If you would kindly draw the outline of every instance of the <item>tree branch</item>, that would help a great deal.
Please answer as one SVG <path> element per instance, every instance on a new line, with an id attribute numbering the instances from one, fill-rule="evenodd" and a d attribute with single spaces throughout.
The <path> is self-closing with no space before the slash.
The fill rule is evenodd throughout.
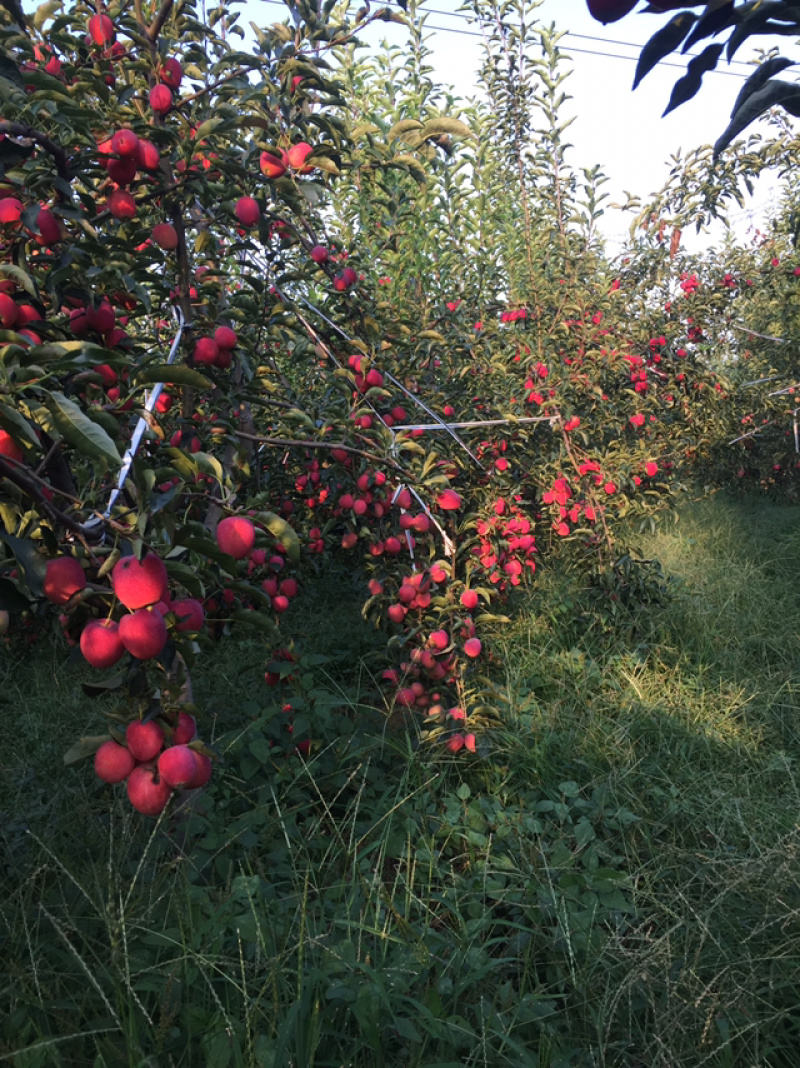
<path id="1" fill-rule="evenodd" d="M 68 158 L 63 149 L 48 137 L 29 126 L 25 124 L 8 120 L 0 120 L 0 133 L 13 137 L 29 139 L 40 145 L 53 157 L 59 176 L 68 182 L 72 181 L 68 165 Z"/>

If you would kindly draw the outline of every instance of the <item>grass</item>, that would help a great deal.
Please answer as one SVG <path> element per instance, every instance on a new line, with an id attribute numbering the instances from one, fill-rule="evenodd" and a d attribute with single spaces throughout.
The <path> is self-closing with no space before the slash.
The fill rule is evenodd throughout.
<path id="1" fill-rule="evenodd" d="M 661 560 L 673 593 L 664 603 L 610 613 L 615 604 L 545 575 L 493 642 L 500 725 L 483 740 L 479 757 L 449 756 L 418 745 L 414 732 L 386 731 L 371 670 L 376 638 L 331 584 L 284 621 L 308 659 L 293 698 L 311 724 L 316 747 L 307 763 L 269 748 L 280 723 L 279 701 L 261 682 L 267 649 L 258 641 L 225 641 L 212 671 L 200 672 L 196 691 L 211 714 L 205 726 L 228 760 L 199 807 L 183 822 L 141 820 L 87 769 L 65 772 L 58 766 L 66 738 L 96 731 L 96 713 L 75 688 L 82 669 L 65 664 L 62 647 L 45 640 L 35 655 L 4 663 L 0 728 L 0 833 L 7 863 L 0 898 L 0 1061 L 21 1066 L 398 1066 L 503 1065 L 542 1068 L 790 1068 L 800 1041 L 800 776 L 799 761 L 800 509 L 717 498 L 684 511 L 680 524 L 641 538 L 641 555 Z"/>

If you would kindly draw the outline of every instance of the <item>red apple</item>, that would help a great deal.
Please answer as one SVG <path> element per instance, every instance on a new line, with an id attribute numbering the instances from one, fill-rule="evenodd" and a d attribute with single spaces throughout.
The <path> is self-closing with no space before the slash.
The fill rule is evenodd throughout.
<path id="1" fill-rule="evenodd" d="M 479 597 L 476 591 L 470 589 L 466 589 L 461 593 L 460 602 L 464 608 L 471 612 L 478 606 Z"/>
<path id="2" fill-rule="evenodd" d="M 92 15 L 88 20 L 87 27 L 88 33 L 93 43 L 100 47 L 112 45 L 115 39 L 115 30 L 112 20 L 104 13 Z"/>
<path id="3" fill-rule="evenodd" d="M 290 147 L 287 153 L 287 163 L 300 174 L 310 173 L 314 168 L 306 165 L 306 159 L 312 154 L 313 150 L 311 145 L 305 142 L 300 142 Z"/>
<path id="4" fill-rule="evenodd" d="M 153 111 L 162 115 L 168 112 L 172 106 L 172 93 L 168 85 L 162 83 L 155 86 L 151 89 L 149 96 L 150 105 Z"/>
<path id="5" fill-rule="evenodd" d="M 135 178 L 138 168 L 138 159 L 134 156 L 126 156 L 118 159 L 113 158 L 108 161 L 107 170 L 110 178 L 119 186 L 126 186 Z"/>
<path id="6" fill-rule="evenodd" d="M 474 659 L 480 655 L 482 647 L 480 640 L 476 638 L 468 638 L 464 645 L 464 651 L 467 656 Z"/>
<path id="7" fill-rule="evenodd" d="M 136 157 L 139 166 L 144 169 L 150 171 L 154 171 L 158 169 L 160 161 L 160 156 L 157 148 L 152 142 L 140 138 L 138 146 Z"/>
<path id="8" fill-rule="evenodd" d="M 180 62 L 174 58 L 169 58 L 164 61 L 159 75 L 162 82 L 171 89 L 175 90 L 179 89 L 183 75 L 183 70 Z"/>
<path id="9" fill-rule="evenodd" d="M 247 196 L 243 196 L 237 202 L 234 210 L 237 218 L 242 226 L 249 228 L 257 224 L 260 218 L 261 213 L 258 203 L 253 197 Z"/>
<path id="10" fill-rule="evenodd" d="M 97 775 L 103 782 L 114 784 L 125 780 L 136 765 L 136 760 L 129 749 L 113 740 L 109 740 L 101 745 L 95 754 L 94 767 Z"/>
<path id="11" fill-rule="evenodd" d="M 212 772 L 212 763 L 208 756 L 199 752 L 195 752 L 197 764 L 197 772 L 194 778 L 187 785 L 187 789 L 195 789 L 205 785 L 210 779 Z"/>
<path id="12" fill-rule="evenodd" d="M 263 175 L 268 178 L 273 179 L 279 178 L 285 174 L 287 169 L 287 162 L 285 153 L 281 152 L 280 156 L 268 151 L 262 151 L 260 158 L 260 168 Z"/>
<path id="13" fill-rule="evenodd" d="M 136 158 L 139 144 L 139 138 L 131 129 L 122 129 L 115 132 L 111 140 L 111 145 L 112 151 L 121 157 L 131 157 Z"/>
<path id="14" fill-rule="evenodd" d="M 220 349 L 229 350 L 235 347 L 238 339 L 235 331 L 229 326 L 223 325 L 216 328 L 214 335 L 214 340 Z"/>
<path id="15" fill-rule="evenodd" d="M 124 647 L 119 636 L 117 623 L 110 620 L 100 620 L 96 619 L 88 622 L 80 635 L 80 648 L 84 657 L 91 666 L 100 669 L 106 669 L 112 666 L 120 659 L 124 652 Z"/>
<path id="16" fill-rule="evenodd" d="M 204 337 L 198 339 L 194 346 L 193 357 L 195 363 L 203 365 L 212 365 L 216 363 L 219 356 L 219 348 L 214 338 Z"/>
<path id="17" fill-rule="evenodd" d="M 107 299 L 103 298 L 96 306 L 87 305 L 85 313 L 87 322 L 90 328 L 100 333 L 104 334 L 108 333 L 115 325 L 115 313 L 113 308 Z"/>
<path id="18" fill-rule="evenodd" d="M 133 769 L 127 780 L 127 792 L 131 805 L 138 811 L 146 815 L 157 816 L 163 811 L 171 795 L 171 787 L 158 774 L 155 768 L 142 765 Z"/>
<path id="19" fill-rule="evenodd" d="M 174 788 L 186 787 L 196 777 L 198 770 L 196 753 L 186 745 L 178 744 L 170 747 L 162 752 L 158 759 L 157 766 L 159 774 L 168 785 Z"/>
<path id="20" fill-rule="evenodd" d="M 139 762 L 149 761 L 155 758 L 163 747 L 165 739 L 164 731 L 160 723 L 155 720 L 132 722 L 127 726 L 125 737 L 126 744 L 133 757 Z"/>
<path id="21" fill-rule="evenodd" d="M 36 222 L 39 232 L 37 236 L 37 242 L 47 247 L 54 245 L 60 240 L 61 236 L 60 226 L 56 217 L 50 209 L 41 207 L 36 218 Z"/>
<path id="22" fill-rule="evenodd" d="M 175 629 L 180 632 L 197 632 L 203 627 L 205 616 L 204 608 L 200 602 L 192 598 L 186 598 L 172 602 L 170 610 L 179 618 Z"/>
<path id="23" fill-rule="evenodd" d="M 121 618 L 119 625 L 119 635 L 123 645 L 135 658 L 144 660 L 158 656 L 163 650 L 167 640 L 167 631 L 163 616 L 158 611 L 151 611 L 146 608 L 140 608 Z"/>
<path id="24" fill-rule="evenodd" d="M 16 226 L 19 222 L 23 209 L 22 203 L 17 199 L 13 197 L 5 197 L 0 200 L 0 224 Z"/>
<path id="25" fill-rule="evenodd" d="M 10 296 L 5 293 L 0 293 L 0 326 L 7 329 L 13 328 L 17 321 L 18 315 L 18 311 L 16 303 Z"/>
<path id="26" fill-rule="evenodd" d="M 196 722 L 193 716 L 182 711 L 178 713 L 178 721 L 173 734 L 173 740 L 174 744 L 179 745 L 186 744 L 192 741 L 196 735 Z"/>
<path id="27" fill-rule="evenodd" d="M 11 437 L 4 429 L 0 428 L 0 455 L 17 461 L 22 462 L 24 458 L 24 454 L 22 449 Z"/>
<path id="28" fill-rule="evenodd" d="M 250 554 L 253 548 L 255 540 L 255 528 L 252 522 L 244 516 L 229 516 L 219 522 L 216 532 L 216 539 L 220 550 L 236 559 L 242 559 Z"/>
<path id="29" fill-rule="evenodd" d="M 169 223 L 161 223 L 155 225 L 151 232 L 152 241 L 161 248 L 167 250 L 174 250 L 178 244 L 178 235 L 173 225 Z"/>
<path id="30" fill-rule="evenodd" d="M 437 498 L 437 504 L 443 510 L 458 510 L 462 505 L 462 500 L 459 494 L 451 489 L 445 489 Z"/>
<path id="31" fill-rule="evenodd" d="M 111 581 L 115 594 L 122 604 L 131 611 L 152 605 L 165 598 L 168 590 L 168 580 L 166 568 L 162 560 L 153 553 L 147 553 L 140 562 L 133 556 L 122 557 L 113 568 Z"/>
<path id="32" fill-rule="evenodd" d="M 108 200 L 108 209 L 113 217 L 119 220 L 131 220 L 136 214 L 136 202 L 133 196 L 128 191 L 121 189 L 116 189 L 111 195 Z"/>
<path id="33" fill-rule="evenodd" d="M 62 605 L 67 603 L 75 593 L 85 588 L 87 584 L 85 574 L 78 560 L 70 556 L 63 556 L 48 560 L 44 584 L 44 593 L 46 598 L 55 604 Z"/>
<path id="34" fill-rule="evenodd" d="M 312 249 L 310 255 L 313 261 L 318 264 L 322 264 L 326 262 L 329 256 L 327 248 L 321 245 L 315 245 Z"/>

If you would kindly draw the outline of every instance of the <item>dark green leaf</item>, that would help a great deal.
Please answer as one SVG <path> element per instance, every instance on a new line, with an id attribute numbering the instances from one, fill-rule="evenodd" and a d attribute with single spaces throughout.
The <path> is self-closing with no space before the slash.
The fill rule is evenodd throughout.
<path id="1" fill-rule="evenodd" d="M 697 93 L 701 86 L 704 73 L 713 70 L 724 48 L 722 44 L 708 45 L 701 55 L 690 61 L 687 70 L 687 74 L 676 83 L 673 89 L 668 106 L 663 113 L 662 117 L 690 99 Z"/>
<path id="2" fill-rule="evenodd" d="M 135 377 L 137 382 L 148 383 L 166 383 L 190 386 L 202 389 L 212 389 L 215 383 L 198 371 L 183 364 L 171 365 L 167 364 L 157 365 L 152 364 L 135 370 Z"/>
<path id="3" fill-rule="evenodd" d="M 112 439 L 104 429 L 90 419 L 79 406 L 59 392 L 52 392 L 46 399 L 46 404 L 52 415 L 56 428 L 66 441 L 84 455 L 103 462 L 113 467 L 119 467 L 123 461 Z"/>
<path id="4" fill-rule="evenodd" d="M 650 39 L 643 48 L 638 61 L 633 86 L 633 90 L 637 87 L 646 75 L 664 58 L 677 48 L 698 18 L 692 12 L 685 11 L 678 14 L 656 33 Z"/>
<path id="5" fill-rule="evenodd" d="M 748 96 L 743 105 L 734 115 L 729 125 L 714 146 L 714 157 L 718 156 L 746 127 L 774 106 L 781 106 L 795 115 L 795 109 L 800 109 L 800 85 L 780 80 L 770 80 L 760 89 Z"/>
<path id="6" fill-rule="evenodd" d="M 732 118 L 742 106 L 747 98 L 759 89 L 771 78 L 790 66 L 794 65 L 794 61 L 782 57 L 776 56 L 760 65 L 746 81 L 737 97 L 731 112 Z"/>
<path id="7" fill-rule="evenodd" d="M 732 17 L 734 5 L 733 0 L 729 0 L 717 7 L 708 7 L 697 22 L 682 48 L 683 55 L 696 43 L 706 37 L 717 34 L 720 30 L 732 24 Z"/>
<path id="8" fill-rule="evenodd" d="M 80 739 L 64 754 L 63 761 L 65 765 L 69 767 L 74 766 L 93 756 L 101 746 L 107 741 L 112 740 L 110 734 L 95 736 L 87 736 Z"/>

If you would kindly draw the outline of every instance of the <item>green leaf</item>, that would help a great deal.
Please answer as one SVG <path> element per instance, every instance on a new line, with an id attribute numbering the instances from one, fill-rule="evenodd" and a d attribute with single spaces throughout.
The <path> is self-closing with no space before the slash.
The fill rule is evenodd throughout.
<path id="1" fill-rule="evenodd" d="M 226 122 L 224 118 L 218 116 L 207 120 L 198 127 L 195 133 L 193 140 L 197 144 L 206 138 Z"/>
<path id="2" fill-rule="evenodd" d="M 0 277 L 12 279 L 14 281 L 33 297 L 37 296 L 36 290 L 33 282 L 29 275 L 19 267 L 13 264 L 3 262 L 0 266 Z"/>
<path id="3" fill-rule="evenodd" d="M 109 733 L 103 735 L 82 737 L 64 754 L 63 761 L 66 766 L 70 767 L 78 765 L 95 754 L 102 744 L 113 739 Z"/>
<path id="4" fill-rule="evenodd" d="M 718 6 L 708 6 L 695 25 L 692 31 L 683 44 L 682 53 L 686 54 L 694 44 L 706 37 L 715 35 L 720 31 L 731 24 L 734 5 L 733 0 L 726 0 Z"/>
<path id="5" fill-rule="evenodd" d="M 765 83 L 783 70 L 795 64 L 795 62 L 783 57 L 777 56 L 759 65 L 752 75 L 748 77 L 737 97 L 731 112 L 732 118 L 750 96 L 762 87 Z"/>
<path id="6" fill-rule="evenodd" d="M 423 123 L 418 120 L 412 119 L 403 119 L 394 124 L 388 132 L 387 139 L 389 143 L 406 133 L 413 130 L 423 130 Z"/>
<path id="7" fill-rule="evenodd" d="M 427 175 L 417 158 L 409 154 L 402 154 L 395 157 L 392 162 L 396 164 L 404 165 L 419 184 L 426 184 L 427 180 Z"/>
<path id="8" fill-rule="evenodd" d="M 678 81 L 673 88 L 668 106 L 663 113 L 662 117 L 690 99 L 698 92 L 702 84 L 703 74 L 714 69 L 719 58 L 724 48 L 723 44 L 710 45 L 698 56 L 689 62 L 687 74 Z"/>
<path id="9" fill-rule="evenodd" d="M 110 466 L 117 467 L 121 466 L 122 460 L 114 442 L 105 430 L 90 419 L 79 406 L 59 392 L 52 392 L 46 398 L 45 403 L 53 418 L 56 428 L 66 441 L 84 455 L 106 463 Z"/>
<path id="10" fill-rule="evenodd" d="M 1 402 L 0 403 L 0 425 L 18 442 L 23 442 L 36 450 L 41 448 L 39 440 L 33 428 L 25 417 L 18 411 Z"/>
<path id="11" fill-rule="evenodd" d="M 685 10 L 676 16 L 649 39 L 641 51 L 636 70 L 633 87 L 634 91 L 643 79 L 659 62 L 673 51 L 679 45 L 696 21 L 697 16 Z"/>
<path id="12" fill-rule="evenodd" d="M 30 538 L 18 538 L 0 530 L 0 538 L 11 550 L 19 566 L 30 593 L 37 598 L 43 596 L 43 588 L 46 571 L 47 559 L 39 550 L 36 544 Z"/>
<path id="13" fill-rule="evenodd" d="M 274 636 L 277 634 L 277 629 L 273 621 L 263 613 L 254 610 L 244 609 L 238 609 L 232 613 L 231 618 L 235 621 L 259 628 Z"/>
<path id="14" fill-rule="evenodd" d="M 151 364 L 135 370 L 134 374 L 137 382 L 146 383 L 166 383 L 189 386 L 207 390 L 213 389 L 214 382 L 198 371 L 183 364 L 172 365 L 166 364 Z"/>
<path id="15" fill-rule="evenodd" d="M 457 119 L 445 117 L 439 117 L 426 121 L 420 134 L 425 140 L 447 134 L 452 136 L 479 140 L 465 123 Z"/>
<path id="16" fill-rule="evenodd" d="M 773 106 L 781 106 L 794 115 L 800 114 L 800 86 L 794 83 L 774 79 L 769 81 L 760 89 L 748 96 L 740 109 L 736 112 L 727 128 L 715 144 L 713 152 L 715 159 L 728 146 L 739 133 Z"/>
<path id="17" fill-rule="evenodd" d="M 256 522 L 262 523 L 285 548 L 288 556 L 292 562 L 297 563 L 300 557 L 300 542 L 296 532 L 292 526 L 279 516 L 271 512 L 259 512 L 253 517 Z"/>

